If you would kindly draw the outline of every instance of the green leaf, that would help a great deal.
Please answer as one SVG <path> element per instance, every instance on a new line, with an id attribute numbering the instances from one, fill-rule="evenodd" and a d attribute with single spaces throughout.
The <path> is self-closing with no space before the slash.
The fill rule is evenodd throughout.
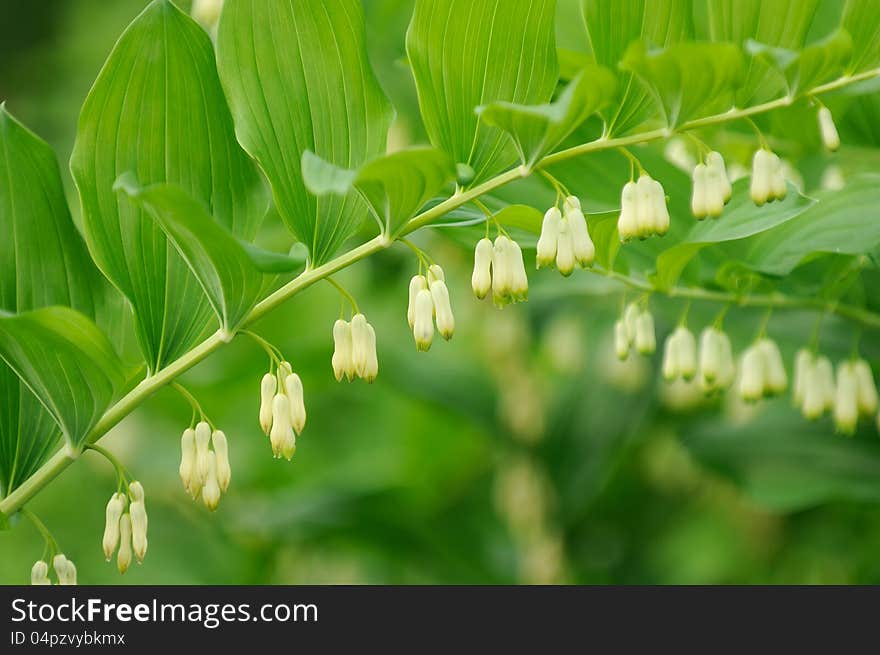
<path id="1" fill-rule="evenodd" d="M 543 218 L 543 213 L 533 207 L 526 205 L 508 205 L 493 215 L 494 220 L 506 227 L 519 229 L 535 235 L 540 235 Z"/>
<path id="2" fill-rule="evenodd" d="M 750 55 L 762 58 L 776 68 L 785 78 L 790 96 L 794 97 L 818 85 L 836 78 L 843 73 L 845 64 L 849 60 L 852 49 L 852 39 L 845 30 L 838 30 L 826 38 L 799 51 L 765 45 L 752 40 L 747 41 L 745 48 Z"/>
<path id="3" fill-rule="evenodd" d="M 619 70 L 618 65 L 633 42 L 638 41 L 652 47 L 664 47 L 689 38 L 693 33 L 691 0 L 583 0 L 583 13 L 591 49 L 597 63 L 611 70 Z M 614 110 L 607 117 L 608 134 L 618 135 L 629 132 L 657 114 L 657 109 L 648 89 L 628 71 L 620 71 L 617 101 L 613 104 Z"/>
<path id="4" fill-rule="evenodd" d="M 88 317 L 67 307 L 48 307 L 18 314 L 0 316 L 0 356 L 39 400 L 57 423 L 70 448 L 79 449 L 87 435 L 125 383 L 123 364 L 106 337 Z"/>
<path id="5" fill-rule="evenodd" d="M 354 169 L 383 153 L 393 112 L 370 67 L 365 45 L 363 10 L 357 0 L 227 0 L 218 29 L 218 66 L 235 120 L 238 137 L 245 149 L 258 161 L 271 185 L 279 213 L 296 238 L 308 247 L 312 264 L 318 265 L 328 260 L 360 225 L 367 212 L 364 203 L 355 193 L 318 199 L 307 191 L 300 166 L 303 154 L 308 150 L 337 167 Z"/>
<path id="6" fill-rule="evenodd" d="M 728 43 L 678 43 L 661 50 L 648 51 L 644 43 L 636 41 L 628 50 L 621 63 L 622 68 L 633 72 L 651 89 L 664 114 L 667 127 L 675 127 L 688 120 L 712 113 L 719 113 L 733 106 L 734 90 L 742 82 L 744 71 L 744 58 L 739 46 Z"/>
<path id="7" fill-rule="evenodd" d="M 406 40 L 408 58 L 414 74 L 422 117 L 432 144 L 450 154 L 456 162 L 469 164 L 476 171 L 472 183 L 477 184 L 516 162 L 516 152 L 508 136 L 499 129 L 479 120 L 474 108 L 500 101 L 523 105 L 534 105 L 549 101 L 557 83 L 558 73 L 554 23 L 555 0 L 417 0 Z"/>
<path id="8" fill-rule="evenodd" d="M 744 263 L 754 270 L 773 275 L 786 275 L 809 257 L 818 253 L 859 254 L 870 252 L 880 244 L 880 221 L 876 221 L 876 210 L 880 203 L 880 177 L 867 175 L 849 183 L 844 189 L 820 194 L 815 205 L 795 218 L 765 232 L 753 240 L 743 258 Z"/>
<path id="9" fill-rule="evenodd" d="M 681 241 L 660 254 L 657 259 L 657 269 L 653 281 L 660 289 L 669 289 L 676 283 L 685 267 L 702 249 L 716 243 L 743 239 L 772 229 L 800 215 L 813 205 L 814 201 L 802 195 L 791 185 L 784 200 L 759 207 L 752 202 L 749 192 L 749 179 L 741 179 L 735 184 L 732 198 L 719 219 L 707 219 L 696 223 Z"/>
<path id="10" fill-rule="evenodd" d="M 304 182 L 310 191 L 319 196 L 331 194 L 344 195 L 355 189 L 366 202 L 382 233 L 394 237 L 411 217 L 455 178 L 455 167 L 450 157 L 436 148 L 413 148 L 377 158 L 354 170 L 337 167 L 308 151 L 303 154 L 302 165 Z"/>
<path id="11" fill-rule="evenodd" d="M 151 371 L 156 371 L 189 349 L 209 323 L 210 310 L 192 273 L 161 230 L 143 211 L 113 191 L 113 185 L 120 174 L 132 170 L 145 185 L 167 182 L 177 184 L 209 208 L 211 214 L 240 237 L 253 238 L 266 206 L 255 167 L 238 145 L 216 71 L 211 41 L 200 26 L 167 0 L 154 0 L 120 37 L 88 95 L 80 117 L 71 168 L 82 202 L 84 229 L 91 253 L 104 273 L 129 298 L 135 314 L 138 339 Z"/>
<path id="12" fill-rule="evenodd" d="M 841 26 L 851 35 L 853 43 L 852 57 L 848 67 L 848 73 L 858 73 L 876 67 L 880 64 L 880 5 L 874 0 L 847 0 L 841 21 Z"/>
<path id="13" fill-rule="evenodd" d="M 585 120 L 612 100 L 615 92 L 616 80 L 611 72 L 599 66 L 591 65 L 576 75 L 554 102 L 540 105 L 522 105 L 506 102 L 497 102 L 477 108 L 477 112 L 485 123 L 503 130 L 514 140 L 522 163 L 531 167 L 542 157 L 551 152 Z"/>
<path id="14" fill-rule="evenodd" d="M 113 188 L 124 193 L 152 217 L 174 245 L 199 282 L 224 332 L 233 331 L 259 299 L 264 287 L 264 276 L 250 254 L 259 250 L 252 245 L 248 251 L 233 233 L 213 219 L 205 206 L 174 184 L 155 184 L 143 188 L 132 172 L 122 175 Z M 297 268 L 301 262 L 287 257 L 288 271 Z M 277 266 L 282 256 L 276 255 L 272 262 Z"/>
<path id="15" fill-rule="evenodd" d="M 71 219 L 65 199 L 57 159 L 49 146 L 17 121 L 0 104 L 0 310 L 16 313 L 51 305 L 68 305 L 90 316 L 105 316 L 109 289 L 90 259 L 84 244 Z M 0 360 L 0 495 L 9 493 L 41 465 L 58 443 L 59 430 L 52 418 L 33 394 L 7 365 Z M 118 323 L 121 317 L 117 314 L 111 318 Z"/>

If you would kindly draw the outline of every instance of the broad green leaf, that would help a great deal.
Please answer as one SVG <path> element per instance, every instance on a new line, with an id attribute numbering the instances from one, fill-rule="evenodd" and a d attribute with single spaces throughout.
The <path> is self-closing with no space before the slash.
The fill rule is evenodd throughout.
<path id="1" fill-rule="evenodd" d="M 80 117 L 71 168 L 82 202 L 84 229 L 89 248 L 102 271 L 129 298 L 135 314 L 138 340 L 153 373 L 188 350 L 208 324 L 211 312 L 193 274 L 157 225 L 127 198 L 113 192 L 113 185 L 120 174 L 133 170 L 142 184 L 175 183 L 206 205 L 213 216 L 240 237 L 253 238 L 266 206 L 255 168 L 238 145 L 216 71 L 211 41 L 200 26 L 167 0 L 154 0 L 120 37 L 88 95 Z"/>
<path id="2" fill-rule="evenodd" d="M 639 40 L 649 47 L 664 47 L 689 38 L 693 33 L 691 0 L 583 0 L 583 13 L 590 45 L 596 62 L 612 70 L 618 70 L 618 66 L 631 44 Z M 607 117 L 608 132 L 615 135 L 629 132 L 657 114 L 655 103 L 642 83 L 629 72 L 621 70 L 618 87 L 618 97 Z"/>
<path id="3" fill-rule="evenodd" d="M 472 182 L 476 184 L 508 167 L 516 161 L 516 152 L 509 138 L 499 129 L 479 120 L 474 108 L 497 102 L 508 102 L 521 105 L 535 105 L 549 101 L 558 80 L 558 67 L 554 24 L 555 0 L 417 0 L 406 41 L 408 57 L 415 77 L 422 117 L 432 144 L 450 154 L 456 162 L 468 164 L 476 172 Z"/>
<path id="4" fill-rule="evenodd" d="M 643 42 L 635 42 L 628 50 L 621 63 L 621 67 L 636 74 L 651 91 L 663 111 L 666 125 L 670 127 L 676 127 L 684 122 L 704 115 L 723 112 L 733 106 L 733 93 L 742 80 L 744 68 L 744 58 L 739 46 L 728 43 L 678 43 L 661 50 L 648 50 Z"/>
<path id="5" fill-rule="evenodd" d="M 591 214 L 587 214 L 588 225 L 590 234 L 596 249 L 596 262 L 605 270 L 610 271 L 614 269 L 614 263 L 621 246 L 617 224 L 620 211 L 610 211 Z"/>
<path id="6" fill-rule="evenodd" d="M 493 219 L 502 225 L 506 227 L 519 229 L 535 235 L 540 235 L 543 218 L 542 212 L 528 205 L 509 205 L 498 212 L 494 215 Z"/>
<path id="7" fill-rule="evenodd" d="M 743 257 L 744 263 L 758 271 L 774 275 L 786 275 L 811 255 L 819 253 L 858 254 L 870 252 L 880 244 L 880 221 L 876 220 L 876 212 L 880 202 L 880 177 L 871 175 L 852 181 L 844 189 L 820 194 L 815 205 L 795 218 L 756 237 Z"/>
<path id="8" fill-rule="evenodd" d="M 522 105 L 506 102 L 497 102 L 477 108 L 477 112 L 485 123 L 498 128 L 510 135 L 516 146 L 522 163 L 531 167 L 542 157 L 551 152 L 585 120 L 612 100 L 615 92 L 616 79 L 610 71 L 599 66 L 590 65 L 576 75 L 554 102 L 540 105 Z"/>
<path id="9" fill-rule="evenodd" d="M 852 57 L 847 69 L 849 73 L 856 73 L 877 67 L 880 63 L 880 4 L 873 0 L 847 0 L 842 16 L 841 25 L 852 37 L 853 44 Z"/>
<path id="10" fill-rule="evenodd" d="M 803 48 L 820 0 L 708 0 L 706 8 L 707 24 L 699 33 L 699 37 L 716 42 L 730 42 L 743 46 L 750 39 L 768 46 L 797 51 Z M 736 95 L 736 106 L 746 107 L 764 102 L 785 95 L 785 81 L 783 76 L 761 58 L 750 58 L 747 63 L 745 78 Z"/>
<path id="11" fill-rule="evenodd" d="M 65 199 L 57 159 L 49 146 L 17 121 L 0 104 L 0 310 L 16 313 L 51 305 L 68 305 L 92 317 L 105 314 L 106 285 L 89 257 L 84 244 L 71 219 Z M 34 395 L 5 363 L 0 360 L 0 496 L 9 493 L 41 465 L 58 443 L 59 431 L 56 424 Z"/>
<path id="12" fill-rule="evenodd" d="M 223 330 L 230 332 L 236 328 L 258 300 L 264 287 L 264 276 L 250 255 L 258 249 L 252 245 L 248 251 L 231 231 L 213 219 L 205 206 L 176 185 L 164 183 L 142 187 L 134 175 L 129 173 L 120 177 L 114 188 L 124 193 L 152 217 L 174 245 L 199 282 Z M 300 260 L 287 258 L 288 271 L 299 267 Z M 273 265 L 281 264 L 282 255 L 274 255 Z"/>
<path id="13" fill-rule="evenodd" d="M 735 184 L 733 196 L 720 218 L 697 221 L 681 241 L 659 255 L 654 282 L 660 289 L 668 289 L 676 283 L 685 267 L 702 249 L 715 243 L 743 239 L 771 229 L 802 214 L 814 203 L 791 186 L 784 200 L 759 207 L 753 203 L 749 194 L 749 179 L 741 179 Z"/>
<path id="14" fill-rule="evenodd" d="M 747 41 L 745 48 L 750 55 L 762 58 L 776 68 L 785 78 L 790 96 L 794 98 L 818 85 L 836 78 L 843 73 L 845 64 L 849 61 L 852 49 L 852 39 L 845 30 L 839 30 L 820 42 L 813 44 L 799 51 L 765 45 L 752 40 Z"/>
<path id="15" fill-rule="evenodd" d="M 368 210 L 356 193 L 318 198 L 306 191 L 301 168 L 302 154 L 309 150 L 335 166 L 352 170 L 385 152 L 386 135 L 394 113 L 370 67 L 365 46 L 363 10 L 358 0 L 227 0 L 218 29 L 218 66 L 235 120 L 237 136 L 246 150 L 258 161 L 271 185 L 278 211 L 294 235 L 308 248 L 313 266 L 329 260 L 360 225 Z"/>
<path id="16" fill-rule="evenodd" d="M 70 448 L 79 449 L 88 433 L 109 406 L 115 395 L 121 391 L 125 381 L 123 364 L 106 337 L 88 317 L 72 309 L 58 306 L 38 309 L 14 315 L 0 315 L 0 356 L 41 402 L 57 423 Z"/>
<path id="17" fill-rule="evenodd" d="M 455 178 L 455 167 L 450 157 L 440 149 L 423 147 L 406 150 L 374 159 L 355 171 L 335 166 L 309 151 L 303 154 L 302 165 L 304 182 L 309 190 L 318 197 L 330 194 L 345 195 L 354 190 L 363 198 L 377 222 L 381 233 L 394 237 L 411 217 Z"/>

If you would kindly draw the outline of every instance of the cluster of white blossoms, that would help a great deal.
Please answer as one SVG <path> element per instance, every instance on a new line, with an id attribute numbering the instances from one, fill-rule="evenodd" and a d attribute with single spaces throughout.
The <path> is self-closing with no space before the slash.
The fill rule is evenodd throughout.
<path id="1" fill-rule="evenodd" d="M 667 338 L 664 344 L 664 349 L 662 367 L 662 373 L 665 380 L 671 382 L 680 379 L 691 381 L 697 373 L 697 350 L 695 336 L 685 325 L 679 325 Z"/>
<path id="2" fill-rule="evenodd" d="M 703 392 L 708 394 L 728 388 L 734 381 L 736 374 L 736 369 L 731 342 L 727 334 L 713 326 L 708 326 L 701 332 L 699 346 L 698 379 Z"/>
<path id="3" fill-rule="evenodd" d="M 724 207 L 730 199 L 732 194 L 732 187 L 728 177 L 723 158 L 720 153 L 713 151 L 706 156 L 706 162 L 696 165 L 693 171 L 693 188 L 691 206 L 693 215 L 700 220 L 709 217 L 716 218 L 720 216 Z"/>
<path id="4" fill-rule="evenodd" d="M 418 351 L 427 351 L 431 347 L 435 330 L 435 321 L 437 331 L 447 341 L 454 335 L 455 321 L 451 306 L 449 293 L 445 280 L 445 274 L 439 265 L 434 264 L 428 267 L 427 275 L 416 275 L 410 280 L 407 313 L 407 320 L 415 341 Z"/>
<path id="5" fill-rule="evenodd" d="M 368 323 L 363 313 L 356 313 L 349 322 L 340 319 L 335 322 L 333 328 L 334 350 L 331 361 L 335 379 L 340 382 L 344 376 L 349 381 L 359 377 L 371 383 L 377 378 L 379 369 L 376 346 L 376 334 L 372 325 Z M 302 423 L 305 423 L 305 410 L 303 406 L 302 411 Z"/>
<path id="6" fill-rule="evenodd" d="M 742 355 L 740 371 L 739 392 L 742 399 L 747 402 L 756 402 L 762 398 L 782 394 L 788 387 L 788 378 L 778 345 L 771 339 L 763 337 L 750 346 Z"/>
<path id="7" fill-rule="evenodd" d="M 656 337 L 653 317 L 649 311 L 640 307 L 636 301 L 628 305 L 622 318 L 616 321 L 614 329 L 615 345 L 615 351 L 618 358 L 622 361 L 627 359 L 633 346 L 641 355 L 652 355 L 656 349 Z"/>
<path id="8" fill-rule="evenodd" d="M 57 580 L 57 585 L 77 585 L 77 570 L 73 562 L 67 558 L 62 552 L 53 557 L 52 564 Z M 38 560 L 34 564 L 31 571 L 31 585 L 51 585 L 52 583 L 49 577 L 49 566 L 47 562 L 42 560 Z"/>
<path id="9" fill-rule="evenodd" d="M 822 106 L 817 114 L 821 138 L 825 147 L 832 152 L 837 150 L 840 145 L 840 138 L 830 110 L 826 107 Z"/>
<path id="10" fill-rule="evenodd" d="M 637 182 L 629 181 L 623 188 L 621 195 L 621 210 L 618 222 L 618 230 L 621 242 L 626 242 L 634 238 L 644 239 L 653 235 L 665 235 L 669 228 L 670 220 L 664 190 L 661 183 L 651 178 L 647 173 L 642 173 Z"/>
<path id="11" fill-rule="evenodd" d="M 840 433 L 850 435 L 854 433 L 860 416 L 871 417 L 878 411 L 878 393 L 870 367 L 864 360 L 856 359 L 843 362 L 838 365 L 836 391 L 833 411 L 836 428 Z"/>
<path id="12" fill-rule="evenodd" d="M 760 206 L 769 201 L 782 200 L 786 197 L 787 187 L 782 160 L 776 154 L 762 147 L 754 154 L 750 191 L 753 202 Z"/>
<path id="13" fill-rule="evenodd" d="M 205 506 L 212 511 L 216 510 L 221 496 L 228 488 L 231 478 L 231 469 L 228 450 L 228 443 L 225 433 L 220 430 L 212 430 L 208 422 L 200 421 L 195 427 L 186 429 L 181 438 L 181 459 L 179 469 L 179 474 L 184 488 L 193 499 L 201 499 Z"/>
<path id="14" fill-rule="evenodd" d="M 804 417 L 810 420 L 818 419 L 827 411 L 831 411 L 835 408 L 836 390 L 833 367 L 831 361 L 826 357 L 817 355 L 805 348 L 798 351 L 795 358 L 794 369 L 793 402 L 800 409 Z"/>
<path id="15" fill-rule="evenodd" d="M 274 458 L 285 457 L 289 462 L 294 455 L 296 448 L 296 437 L 303 432 L 306 422 L 306 412 L 302 382 L 299 375 L 293 372 L 290 364 L 286 361 L 280 361 L 274 374 L 271 370 L 265 374 L 261 381 L 261 402 L 259 414 L 259 422 L 264 433 L 269 436 Z M 359 314 L 354 317 L 352 324 L 359 316 L 363 320 L 363 315 Z"/>
<path id="16" fill-rule="evenodd" d="M 494 303 L 500 308 L 512 303 L 521 302 L 528 300 L 528 279 L 525 269 L 522 252 L 518 243 L 505 235 L 498 235 L 493 243 L 487 238 L 482 239 L 476 244 L 472 277 L 472 288 L 475 296 L 479 299 L 483 299 L 492 291 Z"/>
<path id="17" fill-rule="evenodd" d="M 536 262 L 537 268 L 551 266 L 555 263 L 557 269 L 563 276 L 569 276 L 577 265 L 585 269 L 593 264 L 596 252 L 595 247 L 590 237 L 586 220 L 582 211 L 579 199 L 575 196 L 569 196 L 564 199 L 562 212 L 555 206 L 550 208 L 544 215 L 541 232 L 537 245 Z"/>
<path id="18" fill-rule="evenodd" d="M 148 519 L 145 504 L 143 487 L 137 480 L 128 485 L 128 495 L 121 493 L 114 493 L 107 505 L 105 528 L 101 546 L 108 562 L 117 551 L 117 568 L 122 575 L 126 572 L 132 561 L 132 553 L 141 564 L 146 554 L 148 543 L 147 535 Z"/>

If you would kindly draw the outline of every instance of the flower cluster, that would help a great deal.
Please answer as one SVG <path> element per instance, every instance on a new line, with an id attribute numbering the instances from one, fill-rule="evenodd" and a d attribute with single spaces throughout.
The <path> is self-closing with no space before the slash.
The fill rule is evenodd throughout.
<path id="1" fill-rule="evenodd" d="M 334 350 L 331 361 L 332 366 L 336 380 L 340 382 L 344 376 L 349 382 L 358 376 L 371 384 L 376 378 L 379 370 L 376 346 L 376 334 L 372 325 L 368 323 L 363 313 L 356 313 L 349 322 L 340 319 L 335 322 L 333 328 Z M 305 410 L 302 406 L 301 411 L 303 425 L 305 421 Z M 273 385 L 269 395 L 274 394 L 275 390 Z M 271 408 L 268 415 L 271 422 Z M 264 385 L 268 379 L 264 375 Z"/>
<path id="2" fill-rule="evenodd" d="M 52 567 L 55 572 L 58 585 L 77 585 L 77 570 L 73 562 L 67 558 L 62 552 L 54 556 L 52 560 Z M 31 571 L 31 585 L 51 585 L 52 583 L 49 577 L 49 566 L 47 562 L 42 560 L 38 560 L 34 564 Z"/>
<path id="3" fill-rule="evenodd" d="M 679 325 L 667 338 L 664 345 L 662 368 L 662 373 L 665 380 L 670 382 L 679 379 L 688 381 L 693 379 L 697 372 L 697 358 L 696 341 L 692 332 L 685 325 Z"/>
<path id="4" fill-rule="evenodd" d="M 691 205 L 693 215 L 700 220 L 709 217 L 716 218 L 720 216 L 726 203 L 730 200 L 732 193 L 732 187 L 730 183 L 722 156 L 718 152 L 712 151 L 706 156 L 706 163 L 700 163 L 693 169 L 693 189 Z"/>
<path id="5" fill-rule="evenodd" d="M 754 154 L 750 193 L 754 203 L 760 206 L 769 201 L 785 199 L 787 191 L 787 187 L 782 162 L 778 155 L 762 147 Z"/>
<path id="6" fill-rule="evenodd" d="M 621 212 L 618 221 L 618 230 L 622 243 L 637 237 L 643 239 L 653 235 L 665 235 L 669 228 L 670 220 L 664 191 L 660 182 L 654 180 L 646 173 L 642 173 L 637 182 L 630 181 L 623 188 L 621 195 Z"/>
<path id="7" fill-rule="evenodd" d="M 736 367 L 733 355 L 731 342 L 727 334 L 712 325 L 703 330 L 700 336 L 698 371 L 698 380 L 704 393 L 710 394 L 716 391 L 728 388 L 734 381 L 736 374 Z"/>
<path id="8" fill-rule="evenodd" d="M 285 361 L 280 361 L 274 374 L 271 370 L 265 374 L 261 381 L 261 402 L 259 416 L 262 431 L 269 436 L 274 458 L 283 456 L 290 462 L 296 450 L 296 436 L 300 435 L 304 429 L 306 421 L 306 412 L 302 382 L 298 374 L 294 373 L 290 364 Z M 359 316 L 362 320 L 364 315 L 359 314 L 353 318 L 353 324 Z M 364 318 L 363 324 L 369 327 Z"/>
<path id="9" fill-rule="evenodd" d="M 627 359 L 633 346 L 641 355 L 649 355 L 654 353 L 656 349 L 656 342 L 654 322 L 653 317 L 647 309 L 642 309 L 638 303 L 633 302 L 628 305 L 622 318 L 615 323 L 615 351 L 618 358 L 622 361 Z"/>
<path id="10" fill-rule="evenodd" d="M 137 481 L 132 481 L 128 486 L 128 494 L 114 493 L 107 505 L 105 527 L 102 543 L 103 551 L 108 562 L 118 547 L 117 558 L 117 567 L 120 573 L 124 574 L 130 566 L 133 552 L 139 563 L 143 563 L 148 545 L 147 533 L 148 523 L 143 486 Z"/>
<path id="11" fill-rule="evenodd" d="M 756 402 L 762 398 L 781 394 L 786 390 L 788 383 L 787 375 L 778 345 L 769 338 L 764 337 L 754 343 L 742 355 L 739 385 L 739 394 L 745 402 Z"/>
<path id="12" fill-rule="evenodd" d="M 498 235 L 493 243 L 487 238 L 480 239 L 475 249 L 474 266 L 472 277 L 472 286 L 475 296 L 479 299 L 485 298 L 491 289 L 494 302 L 499 308 L 511 303 L 526 301 L 528 297 L 528 281 L 523 259 L 522 251 L 518 243 L 505 235 Z"/>
<path id="13" fill-rule="evenodd" d="M 555 265 L 558 271 L 565 276 L 570 276 L 576 264 L 583 268 L 591 266 L 595 258 L 595 247 L 590 237 L 586 220 L 583 214 L 579 199 L 575 196 L 569 196 L 564 199 L 562 212 L 555 205 L 545 213 L 537 246 L 536 262 L 537 268 Z"/>
<path id="14" fill-rule="evenodd" d="M 418 350 L 428 351 L 432 345 L 436 322 L 436 329 L 445 340 L 451 339 L 456 326 L 444 273 L 439 265 L 434 264 L 428 268 L 427 275 L 417 275 L 412 278 L 409 287 L 409 301 L 407 311 L 407 319 Z"/>
<path id="15" fill-rule="evenodd" d="M 228 443 L 224 432 L 220 430 L 212 430 L 207 422 L 201 421 L 195 427 L 186 429 L 181 438 L 181 458 L 179 473 L 184 488 L 194 500 L 200 498 L 206 507 L 212 511 L 216 510 L 219 503 L 221 494 L 227 490 L 231 479 L 231 469 L 228 451 Z"/>
<path id="16" fill-rule="evenodd" d="M 840 433 L 850 435 L 854 433 L 860 416 L 872 416 L 877 412 L 878 404 L 878 394 L 870 367 L 864 360 L 856 359 L 840 363 L 837 370 L 837 382 L 834 406 L 834 419 L 836 428 Z"/>

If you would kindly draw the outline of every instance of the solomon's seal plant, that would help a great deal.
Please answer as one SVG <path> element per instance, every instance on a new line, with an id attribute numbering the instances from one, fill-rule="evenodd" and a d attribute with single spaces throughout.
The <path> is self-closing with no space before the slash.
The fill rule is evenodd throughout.
<path id="1" fill-rule="evenodd" d="M 880 2 L 846 0 L 833 38 L 807 43 L 813 2 L 748 3 L 751 12 L 705 11 L 717 0 L 584 0 L 578 4 L 587 36 L 561 59 L 553 28 L 560 7 L 552 0 L 417 0 L 406 37 L 407 60 L 428 144 L 390 149 L 386 141 L 395 111 L 370 67 L 360 0 L 201 0 L 193 6 L 198 23 L 170 0 L 153 0 L 120 36 L 83 104 L 70 166 L 81 208 L 81 234 L 71 219 L 54 154 L 47 144 L 0 106 L 0 392 L 6 400 L 0 425 L 0 523 L 8 528 L 26 516 L 45 538 L 46 550 L 31 570 L 32 584 L 75 584 L 77 570 L 27 504 L 84 454 L 98 453 L 112 464 L 119 481 L 106 506 L 102 551 L 123 572 L 147 556 L 148 520 L 143 487 L 99 440 L 156 392 L 170 386 L 193 408 L 180 439 L 179 474 L 184 493 L 213 511 L 230 488 L 237 438 L 216 426 L 178 377 L 235 339 L 262 350 L 269 358 L 251 425 L 273 457 L 291 461 L 306 425 L 306 403 L 314 382 L 293 368 L 279 347 L 254 331 L 257 321 L 322 280 L 336 288 L 344 302 L 339 316 L 309 316 L 325 326 L 325 346 L 335 380 L 378 379 L 377 330 L 334 274 L 393 247 L 410 259 L 398 299 L 418 351 L 431 349 L 436 334 L 449 341 L 458 326 L 450 297 L 459 298 L 458 279 L 433 261 L 425 233 L 458 234 L 473 254 L 473 296 L 515 315 L 511 304 L 570 295 L 615 295 L 622 311 L 608 334 L 606 367 L 617 381 L 640 379 L 662 340 L 660 372 L 671 388 L 701 397 L 736 396 L 752 404 L 787 391 L 790 352 L 767 336 L 769 323 L 792 309 L 816 315 L 814 338 L 793 359 L 793 404 L 811 421 L 830 413 L 838 432 L 849 434 L 878 415 L 873 365 L 859 350 L 880 327 L 876 293 L 878 179 L 847 160 L 823 159 L 803 173 L 801 140 L 814 140 L 841 158 L 854 129 L 839 118 L 874 91 L 880 72 Z M 511 350 L 500 359 L 511 423 L 528 435 L 540 399 Z M 853 337 L 852 354 L 836 365 L 819 353 L 822 320 L 839 318 Z M 295 245 L 268 250 L 254 245 L 270 204 Z M 122 317 L 134 325 L 138 361 L 120 356 Z M 794 115 L 808 115 L 809 134 L 790 134 L 785 122 Z M 751 340 L 731 330 L 727 316 L 747 322 Z M 718 313 L 712 325 L 702 324 L 690 305 Z M 805 178 L 827 180 L 827 188 L 804 194 Z M 752 325 L 752 307 L 767 310 L 763 322 Z M 816 261 L 827 263 L 830 275 L 818 275 Z M 535 269 L 554 268 L 569 280 Z"/>

